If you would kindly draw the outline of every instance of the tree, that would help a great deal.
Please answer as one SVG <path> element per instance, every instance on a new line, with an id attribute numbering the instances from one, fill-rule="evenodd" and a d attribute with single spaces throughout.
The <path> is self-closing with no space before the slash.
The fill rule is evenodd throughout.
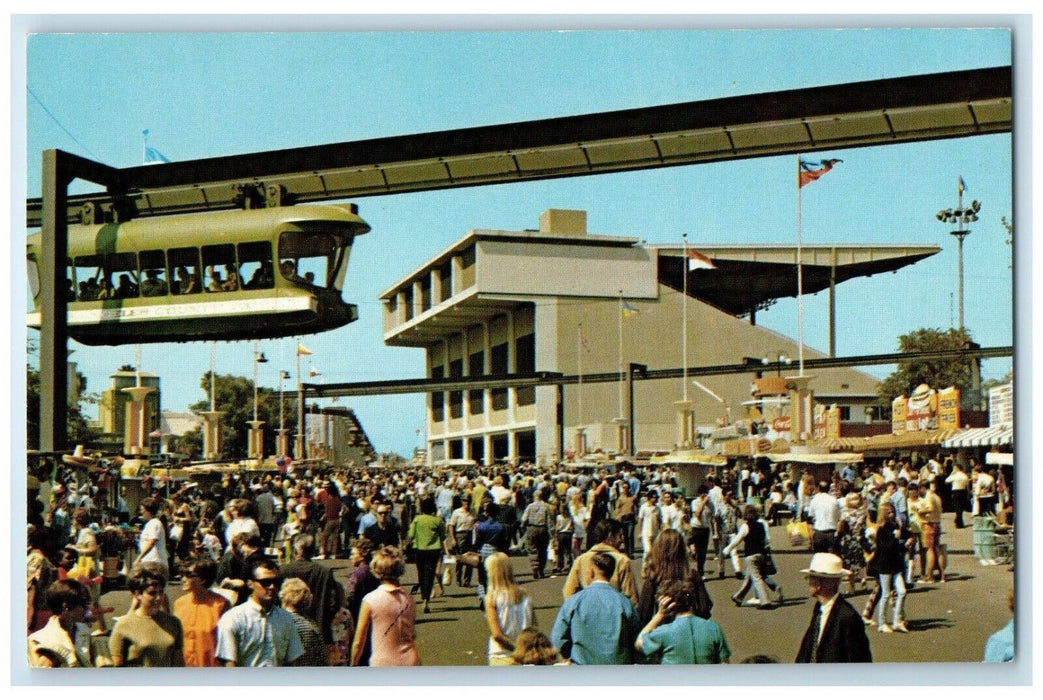
<path id="1" fill-rule="evenodd" d="M 1006 245 L 1011 246 L 1011 254 L 1013 255 L 1013 247 L 1014 228 L 1013 219 L 1008 221 L 1005 217 L 1001 217 L 1001 223 L 1007 233 L 1007 236 L 1005 240 Z M 1012 269 L 1012 263 L 1008 265 L 1008 269 Z"/>
<path id="2" fill-rule="evenodd" d="M 177 437 L 174 443 L 174 450 L 180 454 L 186 455 L 189 460 L 197 460 L 201 458 L 202 454 L 202 434 L 200 428 L 194 428 Z"/>
<path id="3" fill-rule="evenodd" d="M 244 377 L 228 375 L 216 375 L 214 379 L 215 409 L 224 413 L 220 418 L 220 457 L 227 459 L 244 458 L 248 453 L 248 421 L 253 420 L 254 385 L 252 381 Z M 275 453 L 277 431 L 280 419 L 279 392 L 265 387 L 258 387 L 258 420 L 264 421 L 264 453 L 270 455 Z M 284 406 L 285 426 L 291 436 L 295 430 L 296 422 L 295 393 L 284 394 Z M 179 452 L 183 443 L 187 449 L 201 444 L 201 439 L 189 432 L 179 442 Z M 210 399 L 205 399 L 190 406 L 190 410 L 198 414 L 210 410 Z M 206 372 L 201 379 L 201 388 L 209 395 L 211 383 L 210 373 Z"/>
<path id="4" fill-rule="evenodd" d="M 979 406 L 980 379 L 979 362 L 972 360 L 935 359 L 929 358 L 899 362 L 897 370 L 882 381 L 878 390 L 878 396 L 887 406 L 896 397 L 902 395 L 908 396 L 919 384 L 926 384 L 932 388 L 940 389 L 955 385 L 961 392 L 961 409 L 975 409 Z M 939 329 L 923 328 L 898 337 L 900 352 L 920 352 L 960 350 L 972 347 L 974 343 L 965 329 Z"/>
<path id="5" fill-rule="evenodd" d="M 41 384 L 40 372 L 27 364 L 26 390 L 27 430 L 26 436 L 28 449 L 40 449 L 40 406 Z M 79 394 L 68 402 L 67 417 L 67 444 L 72 445 L 82 444 L 87 445 L 97 438 L 99 431 L 91 428 L 81 410 L 82 395 Z M 80 374 L 79 381 L 79 387 L 85 387 L 85 378 Z"/>
<path id="6" fill-rule="evenodd" d="M 1013 381 L 1013 368 L 1010 368 L 1004 376 L 999 379 L 987 379 L 982 384 L 982 393 L 987 395 L 989 389 L 996 388 L 994 387 L 1005 385 Z"/>

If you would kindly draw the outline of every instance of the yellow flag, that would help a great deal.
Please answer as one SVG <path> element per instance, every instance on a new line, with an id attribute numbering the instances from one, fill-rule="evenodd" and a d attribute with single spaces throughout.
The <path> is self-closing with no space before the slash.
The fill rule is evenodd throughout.
<path id="1" fill-rule="evenodd" d="M 314 353 L 302 345 L 298 343 L 297 350 L 297 355 L 311 355 Z"/>

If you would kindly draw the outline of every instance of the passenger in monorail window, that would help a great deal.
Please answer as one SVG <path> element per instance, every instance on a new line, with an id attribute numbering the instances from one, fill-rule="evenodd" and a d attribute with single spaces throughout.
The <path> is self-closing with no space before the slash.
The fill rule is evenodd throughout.
<path id="1" fill-rule="evenodd" d="M 290 281 L 299 283 L 304 281 L 301 277 L 297 275 L 294 261 L 289 259 L 282 261 L 280 265 L 280 271 L 283 277 Z"/>
<path id="2" fill-rule="evenodd" d="M 177 294 L 184 294 L 195 293 L 198 289 L 195 275 L 191 275 L 185 266 L 179 266 L 176 273 L 177 281 L 175 285 L 175 290 Z"/>
<path id="3" fill-rule="evenodd" d="M 119 274 L 119 284 L 116 290 L 115 296 L 118 298 L 135 298 L 138 296 L 139 292 L 138 286 L 133 282 L 128 274 Z"/>
<path id="4" fill-rule="evenodd" d="M 239 287 L 239 277 L 237 272 L 230 266 L 226 266 L 226 272 L 227 276 L 222 286 L 222 291 L 237 291 Z"/>
<path id="5" fill-rule="evenodd" d="M 111 299 L 116 297 L 115 291 L 112 287 L 107 277 L 101 277 L 97 283 L 97 293 L 92 298 L 99 300 L 104 300 Z"/>
<path id="6" fill-rule="evenodd" d="M 260 289 L 269 286 L 264 270 L 261 266 L 254 270 L 254 271 L 249 280 L 244 284 L 243 288 L 248 290 L 251 289 Z"/>
<path id="7" fill-rule="evenodd" d="M 151 297 L 166 296 L 168 289 L 166 282 L 160 278 L 157 270 L 153 269 L 146 270 L 146 277 L 141 286 L 142 296 Z"/>
<path id="8" fill-rule="evenodd" d="M 211 269 L 210 275 L 211 279 L 210 283 L 207 288 L 207 291 L 212 292 L 220 292 L 224 291 L 224 281 L 219 271 Z"/>

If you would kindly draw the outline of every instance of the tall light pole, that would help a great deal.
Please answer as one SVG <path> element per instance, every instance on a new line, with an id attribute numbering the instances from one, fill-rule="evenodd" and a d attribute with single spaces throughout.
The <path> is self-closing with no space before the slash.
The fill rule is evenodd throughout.
<path id="1" fill-rule="evenodd" d="M 964 283 L 963 242 L 965 237 L 971 233 L 970 229 L 965 229 L 964 225 L 978 220 L 977 214 L 982 206 L 979 201 L 973 200 L 969 208 L 964 208 L 962 202 L 962 196 L 965 190 L 965 184 L 961 175 L 958 179 L 958 206 L 954 209 L 940 210 L 935 216 L 939 222 L 957 225 L 957 230 L 949 232 L 958 240 L 958 282 L 957 286 L 958 306 L 958 321 L 960 330 L 964 330 Z"/>
<path id="2" fill-rule="evenodd" d="M 210 364 L 210 389 L 209 393 L 210 405 L 210 410 L 202 413 L 204 420 L 204 439 L 203 444 L 204 458 L 210 460 L 217 459 L 220 452 L 220 433 L 219 420 L 224 412 L 216 410 L 216 386 L 215 365 L 216 341 L 211 341 Z"/>
<path id="3" fill-rule="evenodd" d="M 260 460 L 263 456 L 263 435 L 262 428 L 264 421 L 258 421 L 258 365 L 268 361 L 264 354 L 258 350 L 258 342 L 255 338 L 253 350 L 253 420 L 248 422 L 250 426 L 248 457 Z"/>
<path id="4" fill-rule="evenodd" d="M 284 370 L 280 370 L 279 379 L 279 396 L 280 416 L 279 437 L 277 450 L 278 456 L 285 457 L 289 452 L 287 440 L 285 424 L 284 407 L 283 380 L 290 379 L 290 373 Z"/>

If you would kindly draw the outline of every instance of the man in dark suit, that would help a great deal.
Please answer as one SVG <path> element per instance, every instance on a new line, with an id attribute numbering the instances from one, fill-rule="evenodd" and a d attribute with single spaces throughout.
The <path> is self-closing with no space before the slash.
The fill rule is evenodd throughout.
<path id="1" fill-rule="evenodd" d="M 822 552 L 814 554 L 808 569 L 802 570 L 808 582 L 810 597 L 816 600 L 812 621 L 804 636 L 795 663 L 856 663 L 872 661 L 869 643 L 864 624 L 859 614 L 838 592 L 841 580 L 851 574 L 844 569 L 841 558 L 834 554 Z"/>

